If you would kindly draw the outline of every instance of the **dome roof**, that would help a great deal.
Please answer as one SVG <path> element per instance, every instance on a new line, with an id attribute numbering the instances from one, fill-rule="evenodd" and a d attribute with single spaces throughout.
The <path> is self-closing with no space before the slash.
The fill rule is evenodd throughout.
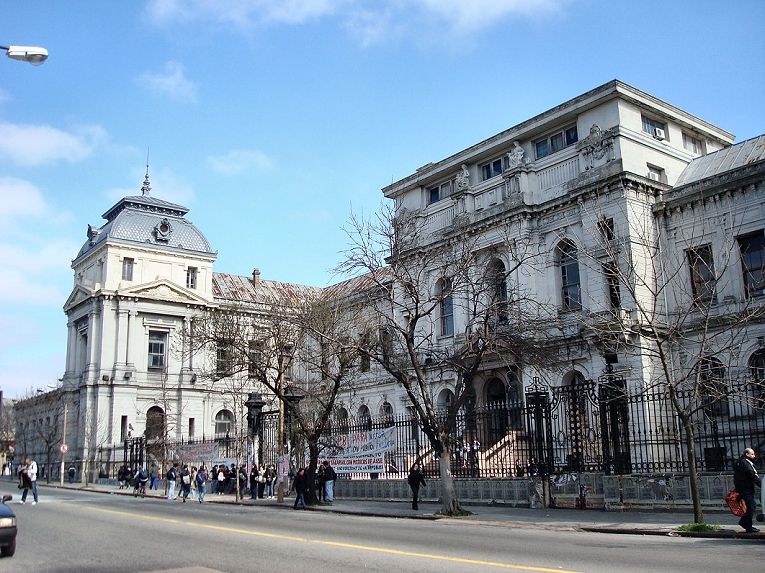
<path id="1" fill-rule="evenodd" d="M 97 229 L 89 224 L 87 234 L 88 239 L 77 254 L 76 260 L 95 249 L 108 240 L 154 246 L 159 248 L 209 254 L 214 254 L 209 243 L 203 234 L 190 222 L 183 217 L 189 210 L 185 207 L 155 198 L 147 195 L 125 197 L 102 215 L 107 221 L 103 226 Z"/>

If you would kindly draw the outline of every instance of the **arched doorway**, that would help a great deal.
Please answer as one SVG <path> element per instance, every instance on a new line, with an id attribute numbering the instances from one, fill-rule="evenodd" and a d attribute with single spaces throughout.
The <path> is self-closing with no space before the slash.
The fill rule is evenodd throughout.
<path id="1" fill-rule="evenodd" d="M 162 464 L 165 460 L 166 431 L 164 410 L 158 406 L 153 406 L 147 411 L 146 418 L 146 428 L 145 432 L 146 440 L 146 450 L 150 463 Z"/>
<path id="2" fill-rule="evenodd" d="M 489 380 L 486 385 L 485 394 L 486 407 L 488 412 L 487 429 L 489 445 L 494 445 L 506 436 L 508 426 L 506 405 L 507 395 L 505 383 L 496 377 Z"/>

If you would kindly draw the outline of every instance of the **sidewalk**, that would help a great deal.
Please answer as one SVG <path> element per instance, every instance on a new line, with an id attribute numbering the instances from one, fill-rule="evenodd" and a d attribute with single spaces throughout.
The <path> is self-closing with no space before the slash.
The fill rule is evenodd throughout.
<path id="1" fill-rule="evenodd" d="M 729 513 L 705 513 L 707 524 L 718 525 L 722 528 L 714 532 L 676 532 L 674 528 L 693 521 L 693 513 L 647 512 L 608 512 L 599 510 L 549 509 L 533 509 L 496 505 L 463 505 L 472 515 L 456 518 L 447 518 L 436 515 L 441 506 L 437 503 L 421 502 L 419 511 L 412 510 L 408 502 L 335 498 L 335 503 L 309 507 L 311 511 L 341 514 L 428 520 L 457 519 L 463 522 L 512 528 L 542 529 L 566 531 L 582 531 L 621 534 L 658 535 L 716 538 L 765 539 L 765 524 L 761 524 L 762 533 L 745 534 L 736 523 L 737 518 Z M 112 485 L 91 484 L 86 487 L 79 484 L 65 484 L 63 489 L 97 492 L 106 494 L 132 496 L 132 488 L 120 490 Z M 292 509 L 293 498 L 289 497 L 280 505 L 275 499 L 251 500 L 248 496 L 238 504 L 270 507 L 276 509 Z M 205 502 L 215 504 L 235 504 L 234 495 L 217 495 L 208 493 Z M 163 499 L 162 490 L 149 490 L 145 497 Z M 41 482 L 40 486 L 61 487 L 53 483 L 49 486 Z"/>

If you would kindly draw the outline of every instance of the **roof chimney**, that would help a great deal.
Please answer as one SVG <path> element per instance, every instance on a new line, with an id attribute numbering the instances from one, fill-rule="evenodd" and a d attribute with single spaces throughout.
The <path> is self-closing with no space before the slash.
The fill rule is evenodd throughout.
<path id="1" fill-rule="evenodd" d="M 254 268 L 252 272 L 252 281 L 253 285 L 258 285 L 260 281 L 260 271 L 258 268 Z"/>

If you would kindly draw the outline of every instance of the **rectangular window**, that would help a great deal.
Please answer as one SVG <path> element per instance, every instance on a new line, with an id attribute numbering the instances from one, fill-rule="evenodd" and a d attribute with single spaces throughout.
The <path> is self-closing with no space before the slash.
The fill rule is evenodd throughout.
<path id="1" fill-rule="evenodd" d="M 188 267 L 186 273 L 186 287 L 190 289 L 196 289 L 197 285 L 197 267 Z"/>
<path id="2" fill-rule="evenodd" d="M 698 139 L 683 132 L 683 146 L 685 150 L 695 155 L 700 155 L 703 153 L 702 148 L 702 142 Z"/>
<path id="3" fill-rule="evenodd" d="M 133 275 L 134 259 L 126 257 L 123 259 L 122 270 L 122 280 L 129 281 L 133 281 Z"/>
<path id="4" fill-rule="evenodd" d="M 496 176 L 502 174 L 505 163 L 504 158 L 496 158 L 488 163 L 481 166 L 482 180 L 487 180 Z"/>
<path id="5" fill-rule="evenodd" d="M 603 270 L 607 285 L 609 298 L 610 307 L 613 309 L 621 308 L 621 299 L 619 277 L 618 269 L 615 262 L 604 263 Z"/>
<path id="6" fill-rule="evenodd" d="M 229 376 L 233 373 L 233 362 L 232 345 L 230 341 L 221 341 L 217 343 L 216 356 L 216 373 L 219 378 L 223 378 Z"/>
<path id="7" fill-rule="evenodd" d="M 667 182 L 664 174 L 664 169 L 651 165 L 647 165 L 648 170 L 647 175 L 649 179 L 659 182 Z"/>
<path id="8" fill-rule="evenodd" d="M 451 194 L 451 188 L 452 182 L 448 181 L 437 186 L 433 187 L 428 190 L 428 200 L 429 204 L 434 203 L 447 197 Z"/>
<path id="9" fill-rule="evenodd" d="M 738 241 L 741 257 L 742 269 L 745 295 L 749 298 L 765 295 L 765 234 L 761 231 L 754 234 L 738 237 Z"/>
<path id="10" fill-rule="evenodd" d="M 687 257 L 689 265 L 692 292 L 695 303 L 699 305 L 707 305 L 714 302 L 715 298 L 716 279 L 715 274 L 711 246 L 707 244 L 687 250 Z"/>
<path id="11" fill-rule="evenodd" d="M 539 159 L 562 150 L 571 145 L 575 144 L 578 140 L 578 134 L 577 127 L 574 125 L 554 133 L 542 139 L 538 140 L 534 143 L 535 146 L 536 158 Z"/>
<path id="12" fill-rule="evenodd" d="M 149 331 L 148 359 L 148 368 L 154 370 L 159 370 L 164 369 L 166 362 L 166 349 L 168 332 Z"/>
<path id="13" fill-rule="evenodd" d="M 127 438 L 128 432 L 128 416 L 125 415 L 121 416 L 120 433 L 121 437 L 120 440 L 124 442 Z"/>
<path id="14" fill-rule="evenodd" d="M 598 232 L 603 241 L 613 241 L 615 237 L 614 230 L 614 223 L 612 218 L 601 218 L 597 223 Z"/>
<path id="15" fill-rule="evenodd" d="M 255 340 L 248 343 L 248 377 L 252 379 L 258 377 L 258 373 L 262 368 L 263 358 L 264 340 Z"/>
<path id="16" fill-rule="evenodd" d="M 652 136 L 663 139 L 667 139 L 667 134 L 666 123 L 661 122 L 645 116 L 642 116 L 642 130 Z"/>
<path id="17" fill-rule="evenodd" d="M 452 286 L 451 281 L 443 279 L 439 283 L 439 295 L 441 299 L 440 304 L 440 334 L 443 336 L 452 336 L 454 333 L 454 316 Z"/>
<path id="18" fill-rule="evenodd" d="M 191 417 L 189 418 L 188 431 L 188 437 L 190 438 L 194 438 L 195 434 L 195 418 Z"/>

